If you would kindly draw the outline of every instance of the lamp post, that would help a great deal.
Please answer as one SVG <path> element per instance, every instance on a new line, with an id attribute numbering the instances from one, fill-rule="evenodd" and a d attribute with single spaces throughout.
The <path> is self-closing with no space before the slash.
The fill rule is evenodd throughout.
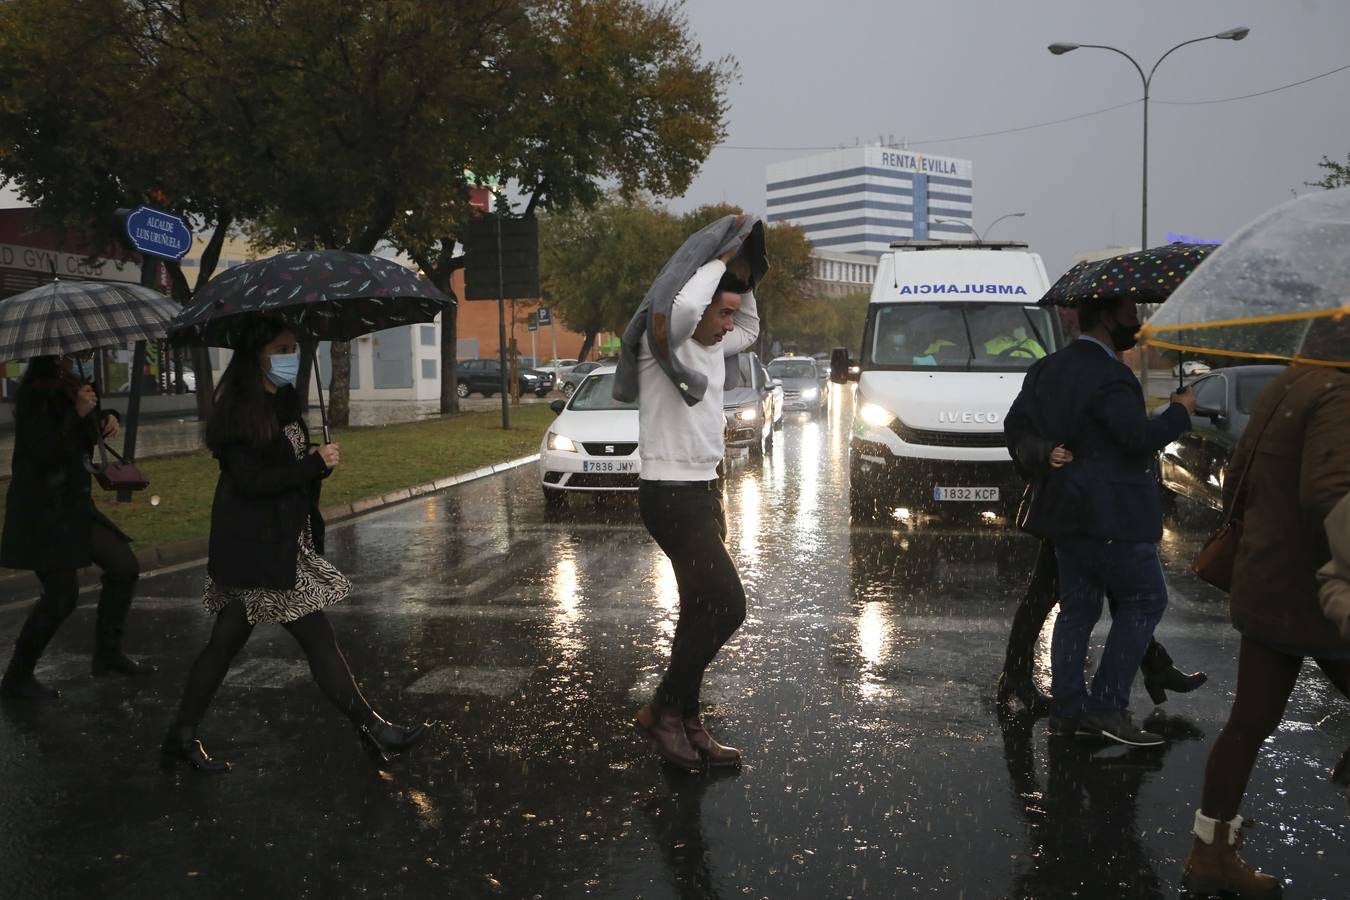
<path id="1" fill-rule="evenodd" d="M 1126 58 L 1136 69 L 1141 78 L 1144 90 L 1143 99 L 1142 199 L 1141 204 L 1141 233 L 1140 250 L 1146 249 L 1148 245 L 1147 228 L 1148 193 L 1148 120 L 1151 80 L 1161 62 L 1174 52 L 1184 46 L 1210 40 L 1243 40 L 1250 32 L 1249 27 L 1239 26 L 1219 33 L 1181 42 L 1164 53 L 1154 64 L 1146 75 L 1138 62 L 1129 54 L 1117 48 L 1105 45 L 1058 42 L 1050 44 L 1047 50 L 1055 55 L 1062 55 L 1080 48 L 1101 49 L 1116 53 Z"/>
<path id="2" fill-rule="evenodd" d="M 991 229 L 1000 222 L 1009 218 L 1018 218 L 1026 216 L 1026 212 L 1013 212 L 1001 216 L 993 221 L 984 230 L 983 234 L 979 233 L 967 221 L 946 217 L 935 216 L 931 219 L 936 222 L 959 225 L 969 231 L 974 237 L 976 243 L 983 243 Z"/>
<path id="3" fill-rule="evenodd" d="M 1141 189 L 1141 228 L 1140 251 L 1148 247 L 1148 119 L 1151 81 L 1161 62 L 1181 47 L 1210 40 L 1222 40 L 1241 41 L 1249 35 L 1251 29 L 1242 25 L 1218 33 L 1184 41 L 1172 47 L 1159 57 L 1147 74 L 1136 60 L 1129 54 L 1117 48 L 1105 45 L 1053 42 L 1047 49 L 1054 55 L 1062 55 L 1080 48 L 1107 50 L 1123 56 L 1133 65 L 1140 76 L 1143 86 L 1142 180 Z M 1141 354 L 1141 377 L 1146 393 L 1148 388 L 1148 358 L 1146 351 Z"/>
<path id="4" fill-rule="evenodd" d="M 1020 218 L 1025 216 L 1026 212 L 1012 212 L 1004 215 L 996 219 L 988 226 L 984 230 L 979 240 L 983 242 L 993 227 L 1003 220 L 1011 218 Z"/>

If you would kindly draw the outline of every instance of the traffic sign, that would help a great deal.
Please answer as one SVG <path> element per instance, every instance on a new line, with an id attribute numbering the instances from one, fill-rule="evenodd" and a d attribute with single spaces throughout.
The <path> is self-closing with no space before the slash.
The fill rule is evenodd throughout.
<path id="1" fill-rule="evenodd" d="M 552 324 L 551 319 L 551 312 L 549 308 L 545 307 L 540 307 L 537 312 L 537 322 L 539 326 L 548 326 Z"/>
<path id="2" fill-rule="evenodd" d="M 530 313 L 527 317 L 527 328 L 530 333 L 537 332 L 539 325 L 538 315 L 535 313 Z"/>
<path id="3" fill-rule="evenodd" d="M 192 246 L 192 234 L 183 218 L 154 208 L 142 206 L 130 211 L 125 217 L 125 231 L 133 246 L 141 253 L 163 258 L 177 260 L 182 258 Z"/>

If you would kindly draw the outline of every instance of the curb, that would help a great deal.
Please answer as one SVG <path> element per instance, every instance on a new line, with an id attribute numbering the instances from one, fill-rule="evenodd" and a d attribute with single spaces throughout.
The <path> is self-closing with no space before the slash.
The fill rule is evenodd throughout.
<path id="1" fill-rule="evenodd" d="M 320 512 L 327 524 L 340 523 L 370 512 L 386 508 L 455 486 L 482 479 L 536 462 L 539 458 L 538 453 L 528 456 L 480 468 L 464 473 L 369 497 L 322 507 Z M 154 574 L 159 570 L 206 560 L 208 538 L 200 537 L 182 541 L 145 547 L 136 553 L 143 577 Z M 0 576 L 0 591 L 21 590 L 37 591 L 39 584 L 33 573 L 25 571 Z"/>

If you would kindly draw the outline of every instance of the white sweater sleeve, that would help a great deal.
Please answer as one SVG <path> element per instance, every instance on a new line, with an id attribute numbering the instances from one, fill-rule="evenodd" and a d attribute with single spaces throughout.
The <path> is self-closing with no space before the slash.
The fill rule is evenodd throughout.
<path id="1" fill-rule="evenodd" d="M 734 355 L 752 346 L 759 336 L 760 324 L 754 292 L 750 291 L 743 295 L 741 303 L 735 315 L 733 330 L 726 335 L 723 340 L 724 355 L 729 356 Z"/>
<path id="2" fill-rule="evenodd" d="M 677 294 L 673 302 L 669 332 L 671 346 L 675 347 L 691 339 L 697 326 L 705 311 L 712 301 L 717 286 L 726 270 L 726 265 L 721 260 L 715 259 L 701 266 Z"/>

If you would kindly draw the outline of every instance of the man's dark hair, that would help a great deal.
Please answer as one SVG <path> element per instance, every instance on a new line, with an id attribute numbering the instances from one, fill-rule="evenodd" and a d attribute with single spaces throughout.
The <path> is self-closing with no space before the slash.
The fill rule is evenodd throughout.
<path id="1" fill-rule="evenodd" d="M 1085 333 L 1095 328 L 1101 322 L 1103 314 L 1108 310 L 1116 310 L 1121 302 L 1120 297 L 1109 301 L 1101 302 L 1087 301 L 1078 307 L 1079 327 L 1080 331 Z"/>
<path id="2" fill-rule="evenodd" d="M 720 279 L 716 292 L 732 292 L 740 294 L 744 294 L 750 291 L 753 287 L 753 282 L 744 280 L 727 270 Z"/>

